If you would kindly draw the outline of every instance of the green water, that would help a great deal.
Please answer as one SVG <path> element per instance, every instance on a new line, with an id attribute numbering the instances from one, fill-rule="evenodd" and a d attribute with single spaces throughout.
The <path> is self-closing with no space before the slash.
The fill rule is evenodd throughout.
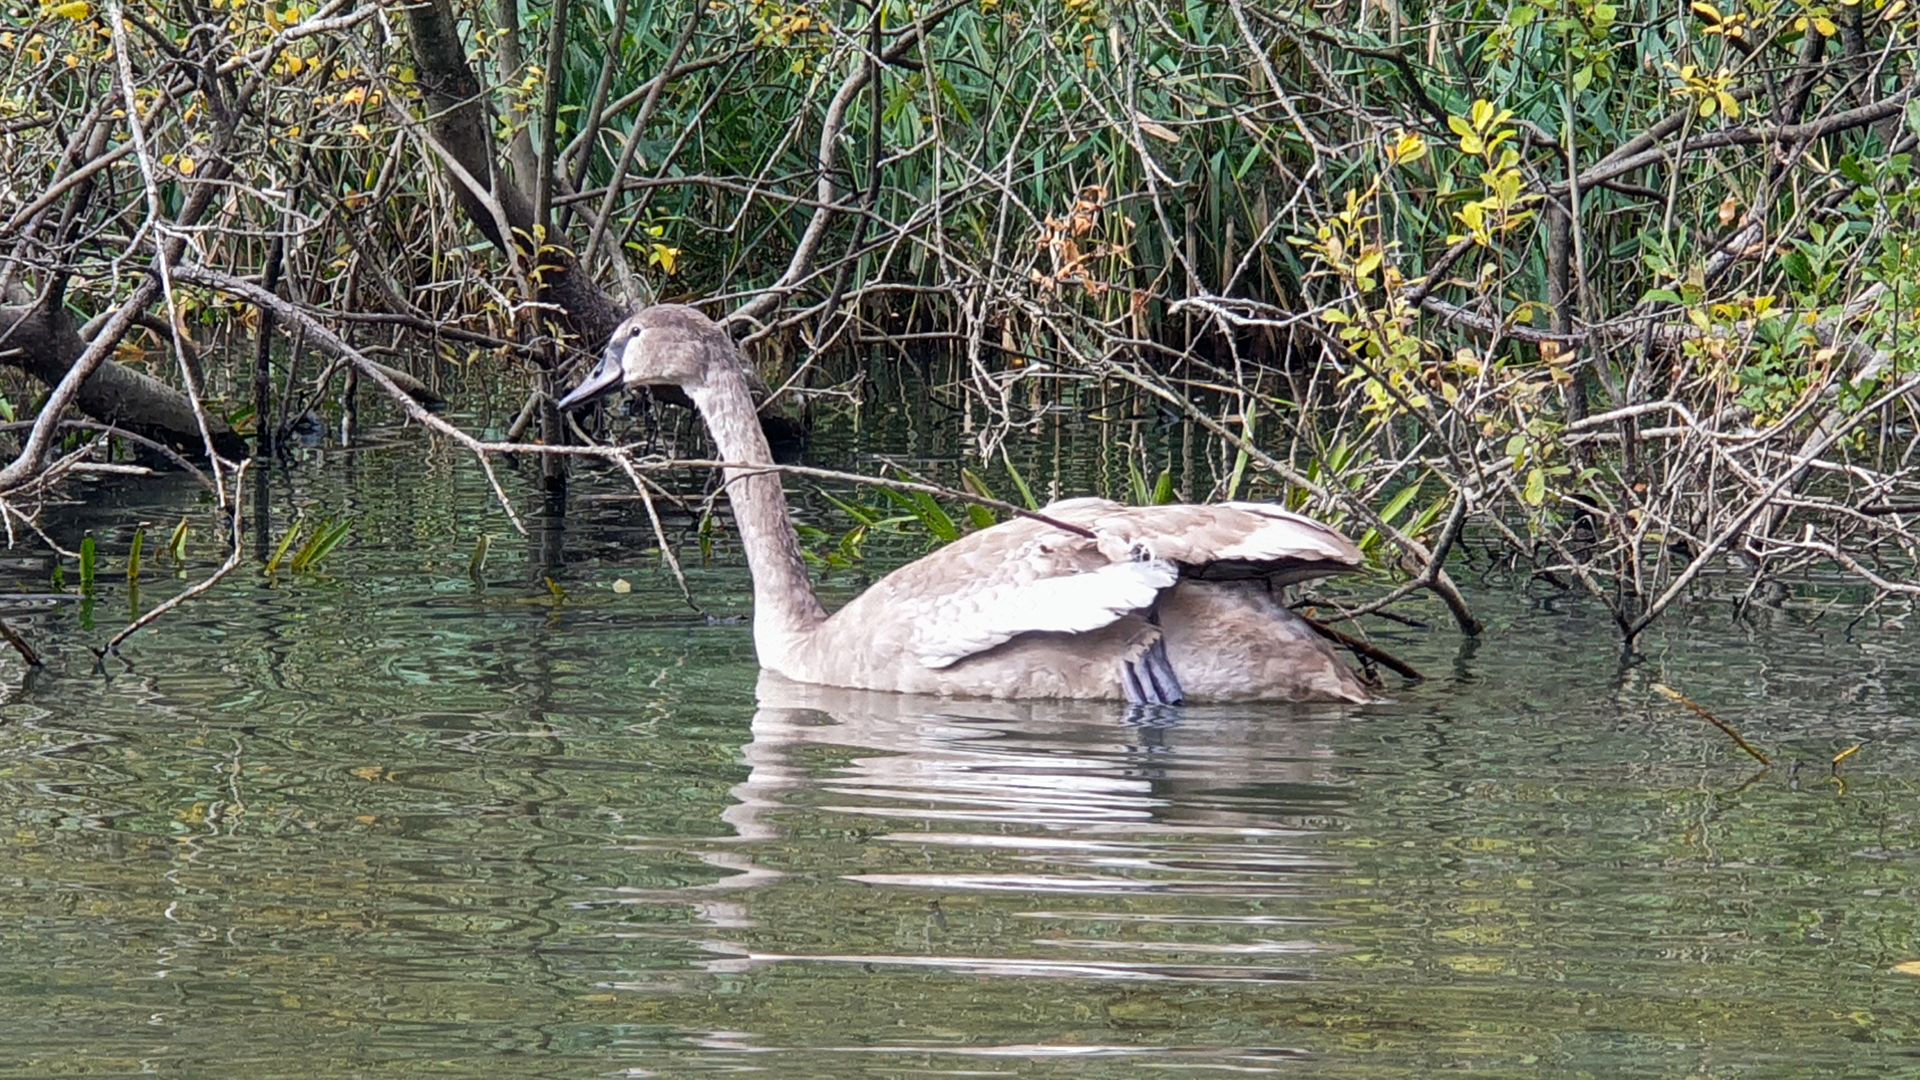
<path id="1" fill-rule="evenodd" d="M 34 680 L 0 656 L 0 1076 L 674 1076 L 755 1071 L 776 1077 L 1215 1075 L 1416 1077 L 1460 1068 L 1490 1075 L 1724 1077 L 1920 1075 L 1920 979 L 1892 969 L 1920 956 L 1915 635 L 1886 610 L 1865 618 L 1807 601 L 1738 622 L 1713 603 L 1680 612 L 1625 669 L 1603 619 L 1579 602 L 1465 576 L 1494 629 L 1475 650 L 1444 629 L 1394 631 L 1385 639 L 1433 677 L 1367 709 L 1215 708 L 1132 722 L 1116 709 L 927 702 L 755 686 L 739 559 L 725 549 L 691 576 L 706 616 L 688 611 L 647 552 L 651 534 L 611 481 L 583 477 L 565 530 L 516 538 L 469 465 L 397 434 L 394 446 L 307 460 L 268 488 L 275 535 L 297 514 L 350 516 L 355 533 L 318 576 L 244 574 L 145 633 L 97 672 L 89 652 L 128 617 L 119 561 L 137 521 L 162 534 L 204 498 L 185 482 L 113 482 L 47 522 L 66 544 L 91 528 L 109 557 L 94 602 L 47 598 L 47 561 L 16 554 L 0 570 L 8 614 L 52 659 Z M 1684 688 L 1782 759 L 1764 776 L 1718 732 L 1649 691 L 1660 679 Z M 213 538 L 196 533 L 185 578 L 150 551 L 140 605 L 156 603 L 219 562 Z M 482 586 L 466 574 L 476 536 L 494 535 Z M 1831 781 L 1832 755 L 1859 742 L 1861 749 Z"/>

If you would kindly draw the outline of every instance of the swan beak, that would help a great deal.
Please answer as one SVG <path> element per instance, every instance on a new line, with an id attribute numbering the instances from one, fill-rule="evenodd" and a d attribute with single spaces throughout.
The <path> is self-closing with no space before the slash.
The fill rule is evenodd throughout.
<path id="1" fill-rule="evenodd" d="M 592 371 L 572 390 L 556 402 L 556 407 L 563 413 L 620 390 L 624 380 L 620 351 L 610 348 L 603 355 Z"/>

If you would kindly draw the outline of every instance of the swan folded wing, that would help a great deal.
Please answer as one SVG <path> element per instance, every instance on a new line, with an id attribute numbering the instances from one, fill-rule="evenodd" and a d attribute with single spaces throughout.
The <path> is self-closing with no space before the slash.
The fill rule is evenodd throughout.
<path id="1" fill-rule="evenodd" d="M 1362 554 L 1354 544 L 1337 531 L 1268 503 L 1233 503 L 1136 508 L 1118 507 L 1099 515 L 1092 523 L 1104 536 L 1113 537 L 1103 548 L 1125 544 L 1179 564 L 1188 575 L 1203 578 L 1265 577 L 1288 584 L 1350 569 L 1362 563 Z"/>
<path id="2" fill-rule="evenodd" d="M 921 664 L 932 669 L 944 668 L 1024 634 L 1041 632 L 1082 633 L 1102 628 L 1131 613 L 1151 607 L 1161 591 L 1178 581 L 1179 569 L 1163 559 L 1114 563 L 1082 572 L 1022 581 L 1000 581 L 949 596 L 938 618 L 925 620 L 915 628 L 911 648 Z"/>

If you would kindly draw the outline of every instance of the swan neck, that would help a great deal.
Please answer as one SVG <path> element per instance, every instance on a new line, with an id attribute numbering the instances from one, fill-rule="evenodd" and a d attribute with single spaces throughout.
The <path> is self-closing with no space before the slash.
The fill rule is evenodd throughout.
<path id="1" fill-rule="evenodd" d="M 722 460 L 736 464 L 724 470 L 725 485 L 754 586 L 754 641 L 761 666 L 791 675 L 796 653 L 807 634 L 825 620 L 825 612 L 814 595 L 779 473 L 751 466 L 771 466 L 773 459 L 743 371 L 738 366 L 716 365 L 702 385 L 690 392 L 702 414 Z"/>

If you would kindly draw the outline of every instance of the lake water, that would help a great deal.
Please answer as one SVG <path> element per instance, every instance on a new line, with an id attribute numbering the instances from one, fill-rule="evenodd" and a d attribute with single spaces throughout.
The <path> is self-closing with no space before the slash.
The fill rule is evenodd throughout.
<path id="1" fill-rule="evenodd" d="M 1602 615 L 1574 599 L 1463 575 L 1493 629 L 1469 648 L 1448 628 L 1388 630 L 1382 639 L 1431 675 L 1369 708 L 1231 707 L 1132 718 L 1116 707 L 938 702 L 755 684 L 740 562 L 726 546 L 689 572 L 705 615 L 687 609 L 654 559 L 644 519 L 611 479 L 579 477 L 567 528 L 531 542 L 514 537 L 468 462 L 396 432 L 390 446 L 312 456 L 269 484 L 274 535 L 297 513 L 351 518 L 353 537 L 317 574 L 262 576 L 256 565 L 143 634 L 97 671 L 90 652 L 128 617 L 124 556 L 135 522 L 152 522 L 141 605 L 153 604 L 219 563 L 199 490 L 182 480 L 103 483 L 86 510 L 48 511 L 48 528 L 65 544 L 93 530 L 107 558 L 94 602 L 50 597 L 48 560 L 13 554 L 0 569 L 9 616 L 50 658 L 35 678 L 0 657 L 0 1076 L 681 1076 L 755 1071 L 776 1077 L 1218 1075 L 1409 1077 L 1437 1074 L 1710 1077 L 1920 1075 L 1920 978 L 1894 970 L 1920 957 L 1917 635 L 1897 617 L 1802 601 L 1743 620 L 1708 602 L 1670 617 L 1627 666 Z M 1722 734 L 1650 690 L 1674 684 L 1780 759 L 1764 774 Z M 183 578 L 154 550 L 184 512 L 199 514 Z M 467 567 L 481 531 L 495 538 L 479 585 Z"/>

